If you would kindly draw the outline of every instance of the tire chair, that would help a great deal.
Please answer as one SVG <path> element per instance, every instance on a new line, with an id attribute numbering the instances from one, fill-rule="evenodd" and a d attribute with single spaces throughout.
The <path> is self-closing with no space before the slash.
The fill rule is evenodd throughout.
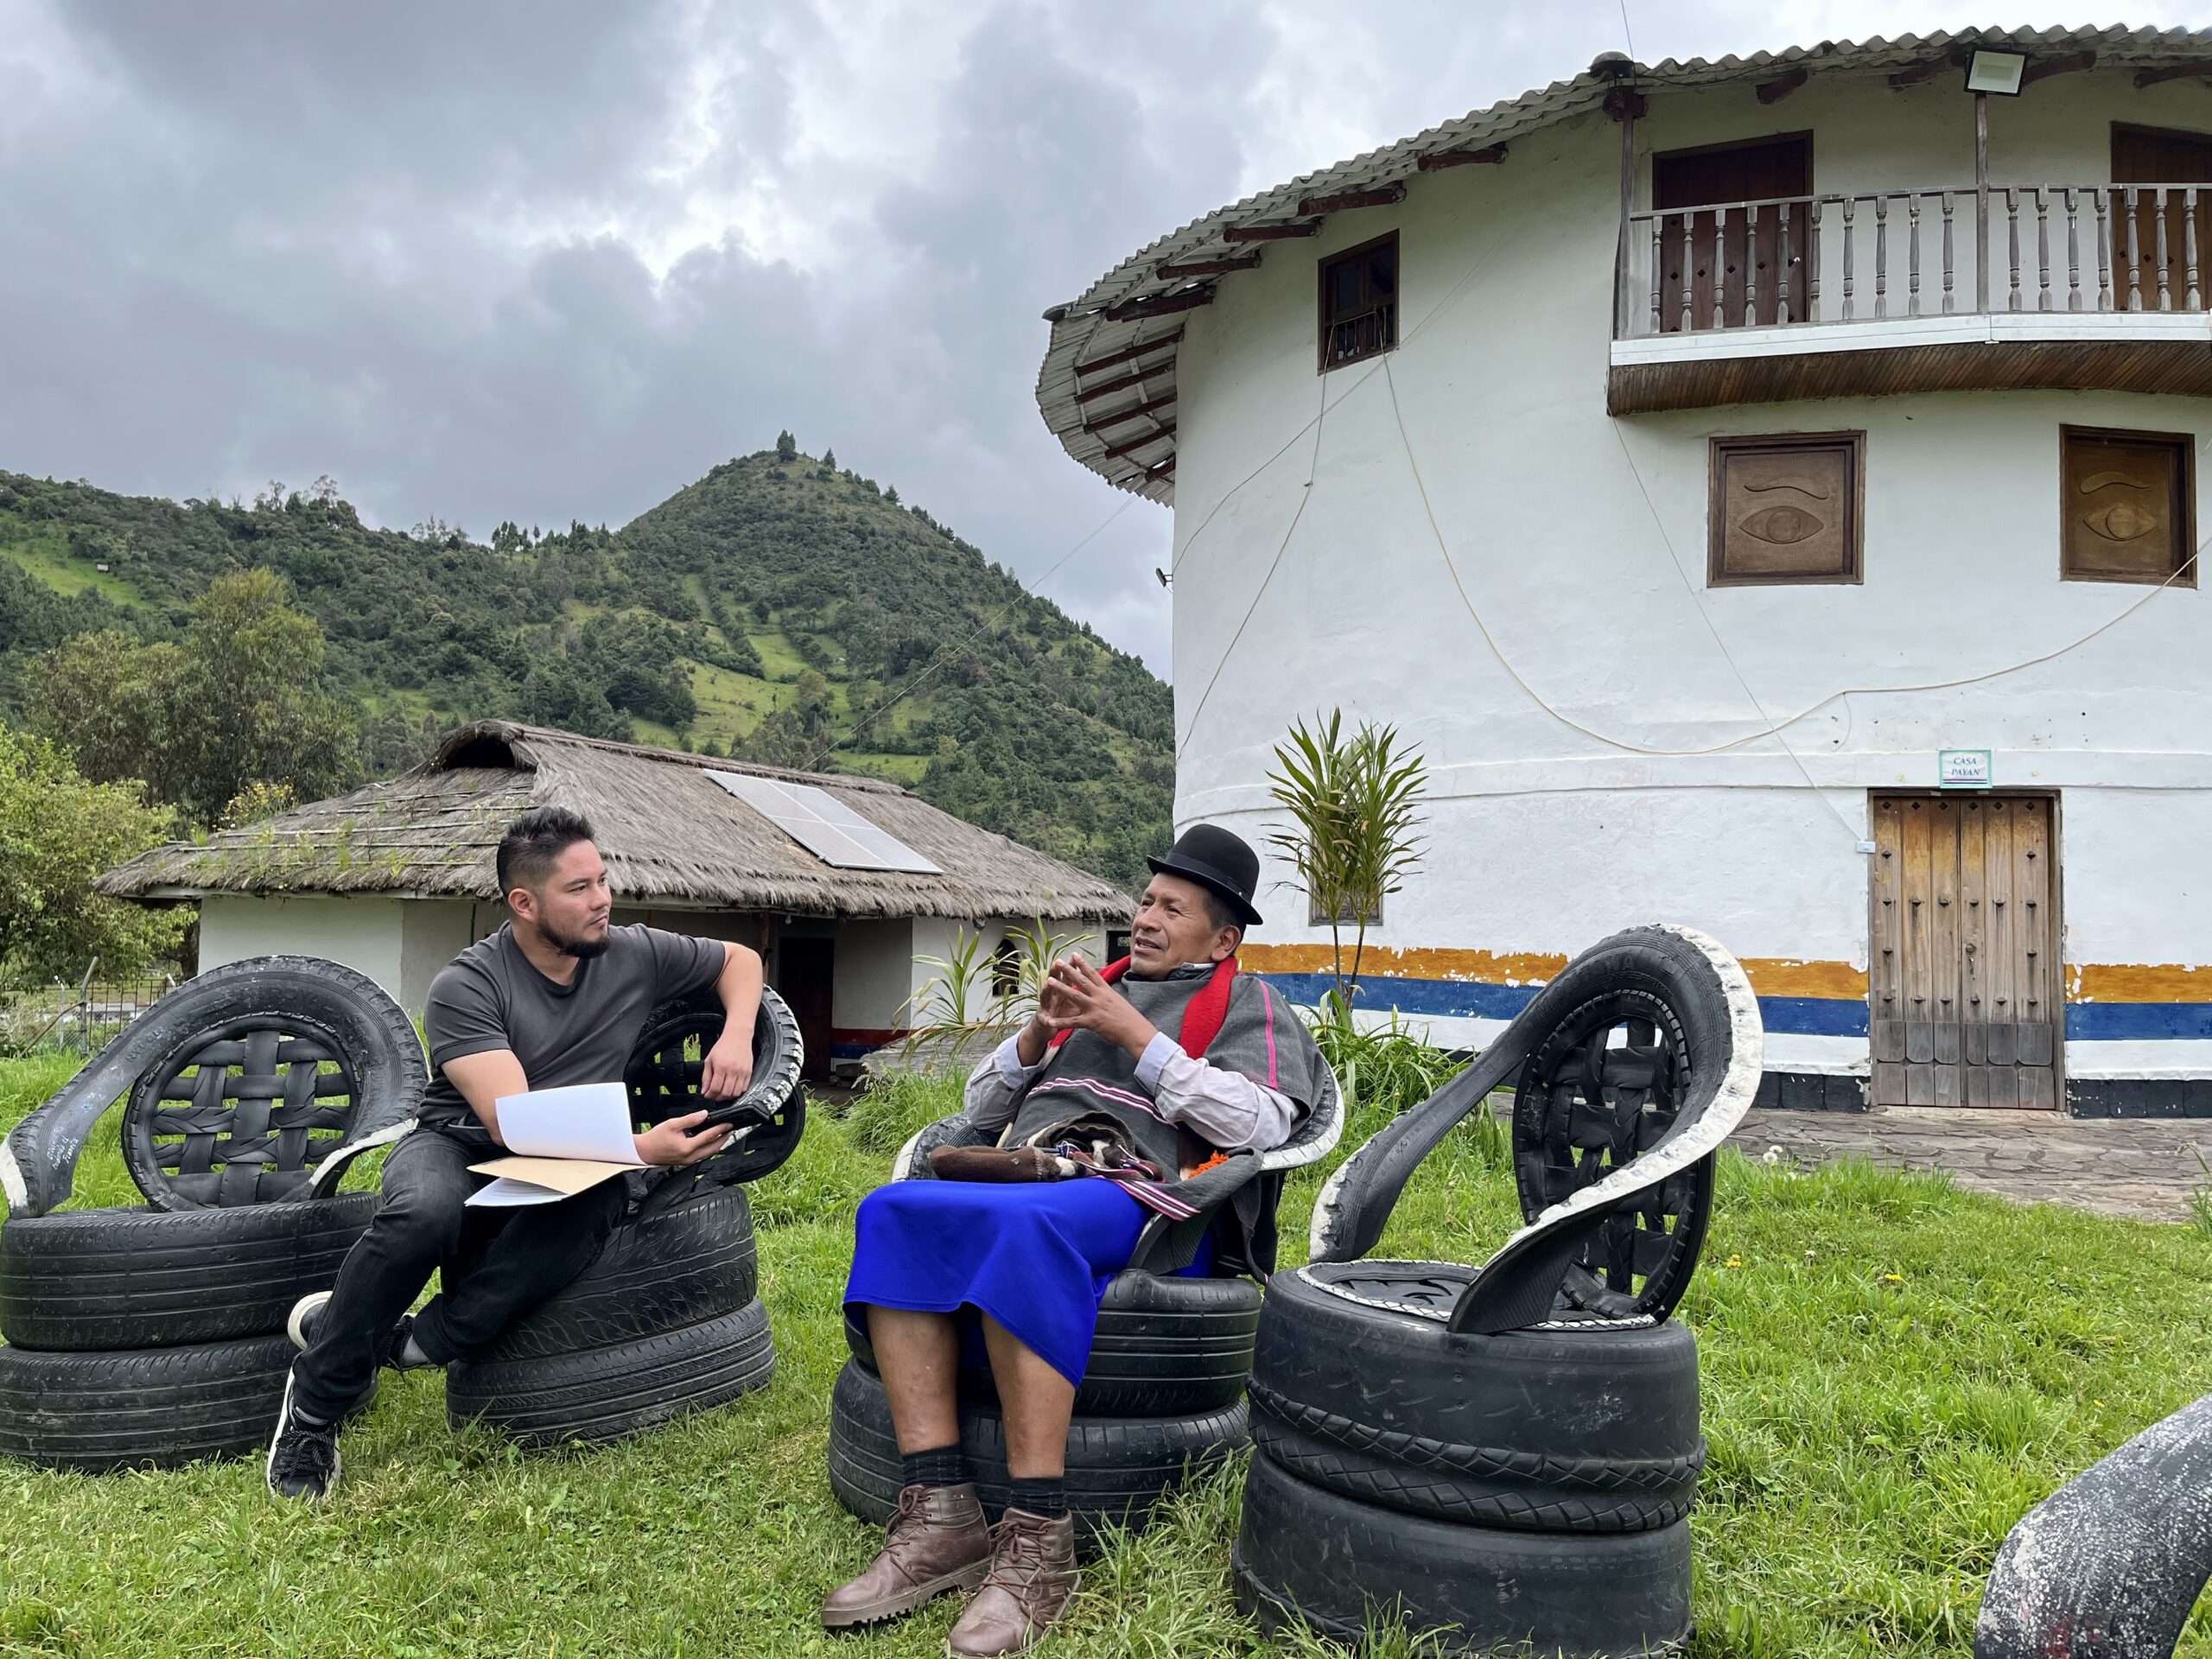
<path id="1" fill-rule="evenodd" d="M 1465 1072 L 1361 1146 L 1324 1187 L 1313 1217 L 1310 1265 L 1272 1280 L 1262 1315 L 1249 1393 L 1254 1446 L 1233 1568 L 1240 1605 L 1268 1630 L 1297 1622 L 1357 1645 L 1380 1618 L 1435 1634 L 1446 1650 L 1478 1653 L 1527 1642 L 1542 1654 L 1624 1655 L 1671 1651 L 1688 1637 L 1691 1620 L 1689 1511 L 1706 1448 L 1699 1429 L 1695 1339 L 1669 1316 L 1693 1275 L 1712 1207 L 1714 1153 L 1751 1104 L 1761 1076 L 1763 1033 L 1756 1001 L 1739 965 L 1714 941 L 1684 928 L 1652 925 L 1614 935 L 1567 964 Z M 1450 1130 L 1506 1085 L 1513 1089 L 1512 1156 L 1525 1224 L 1481 1266 L 1367 1259 L 1412 1173 Z"/>
<path id="2" fill-rule="evenodd" d="M 1255 1277 L 1273 1268 L 1275 1208 L 1286 1174 L 1325 1158 L 1341 1135 L 1344 1109 L 1337 1080 L 1324 1069 L 1325 1093 L 1286 1144 L 1264 1154 L 1240 1154 L 1177 1190 L 1201 1206 L 1192 1220 L 1172 1224 L 1158 1215 L 1147 1220 L 1128 1267 L 1108 1283 L 1087 1367 L 1077 1389 L 1067 1444 L 1065 1490 L 1081 1548 L 1091 1548 L 1102 1530 L 1116 1524 L 1140 1529 L 1189 1478 L 1218 1466 L 1247 1442 L 1247 1408 L 1243 1397 L 1260 1317 L 1262 1290 Z M 894 1513 L 903 1474 L 888 1407 L 864 1325 L 847 1315 L 849 1357 L 833 1389 L 828 1465 L 832 1491 L 854 1515 L 880 1526 Z M 987 1516 L 995 1522 L 1008 1501 L 1009 1480 L 998 1398 L 988 1367 L 963 1368 L 958 1380 L 961 1440 Z M 893 1165 L 893 1180 L 931 1179 L 927 1154 L 941 1145 L 989 1145 L 995 1140 L 958 1114 L 930 1125 L 906 1142 Z M 1193 1234 L 1210 1233 L 1217 1246 L 1211 1273 L 1200 1278 L 1154 1270 L 1166 1262 L 1189 1259 L 1188 1246 Z"/>
<path id="3" fill-rule="evenodd" d="M 765 989 L 753 1032 L 753 1080 L 738 1103 L 739 1125 L 729 1148 L 687 1169 L 645 1171 L 623 1178 L 632 1183 L 632 1209 L 592 1263 L 570 1284 L 508 1326 L 489 1351 L 448 1367 L 447 1410 L 454 1426 L 479 1421 L 529 1446 L 611 1443 L 768 1385 L 777 1362 L 766 1313 L 759 1298 L 754 1238 L 744 1185 L 777 1169 L 793 1154 L 804 1133 L 803 1047 L 795 1017 L 778 994 Z M 633 1118 L 653 1122 L 698 1109 L 704 1055 L 722 1035 L 724 1012 L 709 992 L 664 1004 L 650 1016 L 625 1071 Z"/>
<path id="4" fill-rule="evenodd" d="M 407 1015 L 370 979 L 333 962 L 276 956 L 224 965 L 164 995 L 0 1143 L 0 1187 L 9 1207 L 0 1245 L 0 1454 L 84 1471 L 164 1466 L 261 1450 L 273 1425 L 294 1351 L 283 1332 L 293 1302 L 329 1285 L 377 1207 L 376 1195 L 334 1191 L 350 1160 L 411 1128 L 428 1079 L 421 1047 Z M 60 1211 L 96 1123 L 121 1099 L 121 1153 L 147 1206 Z"/>
<path id="5" fill-rule="evenodd" d="M 1974 1659 L 2170 1659 L 2212 1572 L 2212 1395 L 2207 1395 L 2143 1431 L 2028 1511 L 2012 1529 L 1994 1561 L 1976 1622 Z"/>

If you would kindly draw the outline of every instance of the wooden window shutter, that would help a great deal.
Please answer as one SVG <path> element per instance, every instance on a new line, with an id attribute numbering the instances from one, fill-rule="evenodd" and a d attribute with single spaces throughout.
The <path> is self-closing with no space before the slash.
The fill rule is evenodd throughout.
<path id="1" fill-rule="evenodd" d="M 2068 580 L 2160 584 L 2183 571 L 2181 583 L 2196 586 L 2195 568 L 2183 569 L 2194 550 L 2192 440 L 2186 435 L 2158 434 L 2062 427 L 2062 578 Z"/>
<path id="2" fill-rule="evenodd" d="M 1858 582 L 1861 579 L 1864 433 L 1851 432 L 1713 439 L 1710 469 L 1708 581 L 1713 585 Z"/>

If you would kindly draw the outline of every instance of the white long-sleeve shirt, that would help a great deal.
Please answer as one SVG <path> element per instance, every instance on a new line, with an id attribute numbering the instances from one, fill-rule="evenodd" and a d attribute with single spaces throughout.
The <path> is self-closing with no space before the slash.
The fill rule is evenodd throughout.
<path id="1" fill-rule="evenodd" d="M 1287 1096 L 1244 1074 L 1218 1067 L 1188 1054 L 1166 1033 L 1156 1033 L 1136 1063 L 1136 1080 L 1152 1092 L 1163 1118 L 1186 1125 L 1212 1146 L 1226 1151 L 1267 1151 L 1287 1141 L 1296 1123 L 1298 1109 Z M 972 1125 L 987 1132 L 1002 1129 L 1014 1120 L 1016 1096 L 1042 1066 L 1025 1066 L 1019 1057 L 1019 1036 L 1010 1037 L 977 1066 L 965 1086 L 965 1113 Z"/>

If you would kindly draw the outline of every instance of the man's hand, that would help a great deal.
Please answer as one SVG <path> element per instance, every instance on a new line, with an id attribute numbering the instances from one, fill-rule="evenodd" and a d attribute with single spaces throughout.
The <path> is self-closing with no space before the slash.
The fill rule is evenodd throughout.
<path id="1" fill-rule="evenodd" d="M 731 1025 L 704 1057 L 700 1092 L 711 1100 L 730 1100 L 742 1094 L 748 1088 L 753 1077 L 753 1033 L 749 1027 L 741 1034 Z"/>
<path id="2" fill-rule="evenodd" d="M 664 1122 L 634 1138 L 637 1154 L 647 1166 L 681 1166 L 695 1164 L 723 1149 L 733 1132 L 733 1125 L 718 1125 L 702 1133 L 694 1133 L 708 1115 L 703 1109 Z"/>
<path id="3" fill-rule="evenodd" d="M 1140 1057 L 1157 1029 L 1089 963 L 1077 956 L 1053 963 L 1040 995 L 1039 1018 L 1046 1017 L 1046 1009 L 1059 1027 L 1088 1030 Z"/>

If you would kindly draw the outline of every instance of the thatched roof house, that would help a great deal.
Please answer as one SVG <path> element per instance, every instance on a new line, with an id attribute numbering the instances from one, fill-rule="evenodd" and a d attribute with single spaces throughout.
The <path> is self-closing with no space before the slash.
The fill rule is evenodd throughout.
<path id="1" fill-rule="evenodd" d="M 870 779 L 783 771 L 500 721 L 482 721 L 451 733 L 431 760 L 397 778 L 195 842 L 172 842 L 136 856 L 99 878 L 100 892 L 148 901 L 200 901 L 201 966 L 276 950 L 301 950 L 353 962 L 418 1010 L 436 968 L 502 920 L 493 859 L 502 828 L 520 811 L 539 804 L 567 804 L 591 818 L 626 919 L 745 940 L 769 956 L 771 976 L 798 1007 L 817 1001 L 824 1050 L 860 1051 L 900 1027 L 899 1007 L 917 989 L 916 954 L 943 954 L 963 926 L 982 931 L 990 946 L 1011 927 L 1040 921 L 1056 933 L 1094 938 L 1127 920 L 1130 898 L 1105 880 L 938 810 L 899 785 Z M 906 869 L 845 868 L 828 861 L 740 794 L 755 778 L 817 791 L 917 856 Z"/>

